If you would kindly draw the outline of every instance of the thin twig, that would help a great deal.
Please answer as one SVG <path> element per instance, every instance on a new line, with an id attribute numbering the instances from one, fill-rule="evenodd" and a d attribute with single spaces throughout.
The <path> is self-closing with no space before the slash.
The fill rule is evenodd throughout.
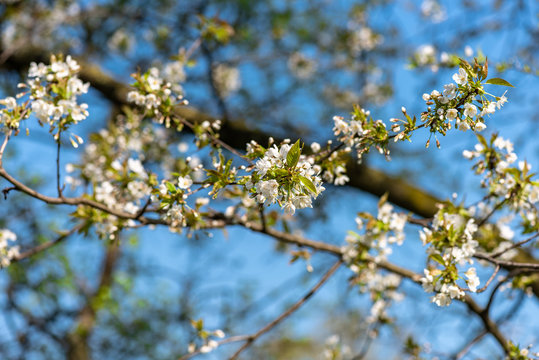
<path id="1" fill-rule="evenodd" d="M 248 222 L 237 221 L 236 224 L 244 226 L 254 231 L 268 234 L 278 240 L 303 246 L 307 246 L 312 248 L 331 253 L 340 257 L 342 256 L 342 252 L 339 247 L 325 243 L 311 240 L 295 235 L 285 233 L 269 228 L 264 232 L 259 224 Z M 490 319 L 487 314 L 469 295 L 465 295 L 460 301 L 466 304 L 470 310 L 480 317 L 486 329 L 497 341 L 503 349 L 505 353 L 508 353 L 507 341 L 495 322 Z M 381 261 L 375 262 L 372 257 L 368 257 L 365 261 L 374 263 L 379 267 L 396 274 L 409 279 L 417 283 L 421 283 L 421 275 L 407 269 L 398 266 L 387 261 Z M 504 264 L 499 265 L 504 266 Z"/>
<path id="2" fill-rule="evenodd" d="M 476 293 L 481 293 L 485 291 L 488 287 L 497 274 L 500 269 L 500 265 L 496 265 L 495 271 L 492 274 L 483 287 L 477 290 Z"/>
<path id="3" fill-rule="evenodd" d="M 491 293 L 488 301 L 486 306 L 485 307 L 484 311 L 488 314 L 493 303 L 494 297 L 496 293 L 500 288 L 503 284 L 513 277 L 526 271 L 518 269 L 515 269 L 511 271 L 498 282 L 494 287 Z"/>
<path id="4" fill-rule="evenodd" d="M 329 158 L 330 158 L 330 156 L 344 146 L 344 143 L 341 142 L 341 143 L 332 149 L 329 149 L 326 154 L 325 154 L 317 161 L 320 163 L 321 163 Z"/>
<path id="5" fill-rule="evenodd" d="M 248 335 L 241 335 L 237 336 L 232 336 L 222 340 L 218 341 L 217 342 L 218 346 L 231 343 L 244 341 L 248 339 Z M 184 355 L 179 358 L 178 360 L 187 360 L 202 353 L 200 349 L 199 349 Z"/>
<path id="6" fill-rule="evenodd" d="M 212 142 L 219 145 L 232 153 L 242 159 L 246 161 L 250 164 L 253 164 L 252 160 L 243 155 L 238 151 L 218 138 L 209 133 L 208 134 Z M 181 117 L 178 117 L 179 121 L 194 131 L 194 124 L 193 124 L 186 119 Z"/>
<path id="7" fill-rule="evenodd" d="M 485 224 L 492 216 L 495 212 L 501 208 L 505 203 L 505 200 L 504 200 L 495 205 L 491 211 L 482 219 L 478 222 L 477 226 L 478 228 Z"/>
<path id="8" fill-rule="evenodd" d="M 202 38 L 200 37 L 198 37 L 191 45 L 187 51 L 185 53 L 185 60 L 188 60 L 199 46 L 200 46 L 202 42 Z"/>
<path id="9" fill-rule="evenodd" d="M 530 237 L 519 242 L 513 244 L 509 247 L 505 249 L 499 251 L 495 253 L 490 255 L 492 258 L 496 258 L 500 256 L 508 251 L 518 247 L 525 244 L 530 241 L 538 237 L 539 237 L 539 232 L 537 232 L 537 233 Z"/>
<path id="10" fill-rule="evenodd" d="M 484 260 L 503 267 L 507 269 L 522 269 L 539 270 L 539 263 L 525 263 L 509 261 L 499 260 L 492 257 L 486 254 L 480 253 L 475 253 L 474 257 L 479 259 Z"/>
<path id="11" fill-rule="evenodd" d="M 366 356 L 371 345 L 373 340 L 373 337 L 369 334 L 371 334 L 371 332 L 376 330 L 376 326 L 375 329 L 371 330 L 367 328 L 365 340 L 361 349 L 359 353 L 352 358 L 352 360 L 361 360 Z"/>
<path id="12" fill-rule="evenodd" d="M 18 189 L 16 187 L 12 186 L 13 187 L 9 187 L 2 189 L 3 197 L 4 195 L 4 200 L 7 200 L 8 194 L 10 191 Z"/>
<path id="13" fill-rule="evenodd" d="M 247 337 L 245 344 L 240 347 L 228 360 L 234 360 L 257 339 L 262 335 L 270 330 L 293 313 L 305 303 L 311 296 L 315 294 L 318 290 L 335 272 L 339 268 L 342 263 L 342 260 L 338 260 L 328 271 L 315 286 L 311 289 L 298 301 L 292 306 L 271 322 L 265 326 L 255 333 Z"/>
<path id="14" fill-rule="evenodd" d="M 1 146 L 0 147 L 0 168 L 2 165 L 3 155 L 8 142 L 10 137 L 12 133 L 12 130 L 9 130 L 6 134 L 4 138 L 4 140 Z"/>
<path id="15" fill-rule="evenodd" d="M 470 349 L 474 344 L 481 340 L 484 336 L 488 334 L 487 330 L 483 330 L 468 343 L 462 348 L 462 350 L 457 353 L 454 357 L 455 360 L 458 360 L 462 358 Z"/>
<path id="16" fill-rule="evenodd" d="M 56 167 L 56 175 L 58 196 L 59 198 L 63 198 L 62 188 L 60 184 L 60 163 L 61 137 L 61 133 L 59 130 L 58 134 L 57 145 Z"/>
<path id="17" fill-rule="evenodd" d="M 86 223 L 82 223 L 65 232 L 61 233 L 59 237 L 54 240 L 41 244 L 30 249 L 24 252 L 19 254 L 19 255 L 12 259 L 12 262 L 20 261 L 41 252 L 46 250 L 56 245 L 64 240 L 68 237 L 82 229 L 85 224 Z"/>
<path id="18" fill-rule="evenodd" d="M 259 212 L 261 221 L 262 229 L 265 233 L 267 231 L 266 220 L 264 210 L 264 204 L 259 204 Z"/>
<path id="19" fill-rule="evenodd" d="M 308 247 L 312 249 L 332 254 L 341 257 L 343 255 L 341 247 L 320 241 L 311 240 L 298 235 L 291 234 L 279 231 L 269 227 L 265 231 L 260 224 L 254 222 L 244 221 L 237 217 L 233 219 L 224 217 L 224 214 L 220 214 L 220 218 L 225 220 L 229 225 L 239 225 L 256 232 L 267 234 L 272 237 L 281 242 L 293 244 L 304 247 Z M 407 269 L 398 266 L 385 260 L 375 261 L 372 256 L 366 255 L 365 261 L 368 262 L 374 263 L 381 268 L 409 279 L 417 283 L 421 283 L 421 275 Z"/>

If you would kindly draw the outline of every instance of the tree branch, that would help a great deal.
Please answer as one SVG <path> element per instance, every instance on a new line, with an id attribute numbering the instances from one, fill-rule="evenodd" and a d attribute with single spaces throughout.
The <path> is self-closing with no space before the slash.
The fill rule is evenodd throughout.
<path id="1" fill-rule="evenodd" d="M 318 250 L 330 253 L 342 257 L 342 252 L 339 247 L 312 240 L 306 239 L 296 235 L 289 234 L 270 228 L 264 231 L 261 226 L 255 223 L 245 222 L 236 222 L 236 224 L 244 226 L 253 231 L 267 234 L 280 241 L 295 244 L 299 246 L 306 246 Z M 478 305 L 469 295 L 465 295 L 464 298 L 459 300 L 467 305 L 470 310 L 480 317 L 485 327 L 486 331 L 493 335 L 493 336 L 507 354 L 508 351 L 508 343 L 495 322 L 490 319 L 487 312 Z M 377 266 L 393 273 L 409 279 L 416 283 L 420 284 L 421 275 L 409 270 L 400 267 L 387 261 L 382 261 L 376 262 L 372 257 L 368 257 L 367 261 L 375 263 Z"/>
<path id="2" fill-rule="evenodd" d="M 18 190 L 46 203 L 58 205 L 62 204 L 67 205 L 85 205 L 102 211 L 121 218 L 137 220 L 143 224 L 163 224 L 163 221 L 159 219 L 151 219 L 141 216 L 138 214 L 132 214 L 112 209 L 103 204 L 84 197 L 71 198 L 63 197 L 52 197 L 42 194 L 27 186 L 10 175 L 0 164 L 0 176 L 7 180 Z"/>
<path id="3" fill-rule="evenodd" d="M 253 334 L 248 336 L 245 341 L 246 341 L 228 360 L 233 360 L 237 359 L 240 354 L 246 349 L 251 346 L 253 342 L 265 333 L 269 331 L 289 316 L 298 309 L 311 297 L 318 291 L 321 287 L 335 272 L 339 268 L 342 263 L 342 260 L 338 260 L 328 271 L 313 288 L 312 288 L 298 301 L 292 306 L 271 322 L 264 326 L 260 330 Z"/>
<path id="4" fill-rule="evenodd" d="M 348 185 L 378 196 L 388 193 L 391 202 L 424 217 L 432 217 L 437 210 L 436 205 L 440 201 L 435 197 L 397 177 L 387 175 L 381 171 L 357 163 L 354 159 L 350 158 L 347 167 L 349 176 L 351 180 Z M 90 82 L 92 87 L 96 89 L 110 101 L 118 105 L 128 105 L 127 97 L 130 87 L 116 80 L 102 71 L 99 67 L 80 58 L 76 58 L 81 66 L 79 77 L 84 81 Z M 231 120 L 223 122 L 220 132 L 220 139 L 224 142 L 237 149 L 244 149 L 249 140 L 254 140 L 262 144 L 267 143 L 269 135 L 262 131 L 249 126 L 243 120 Z M 21 71 L 27 68 L 31 61 L 48 62 L 47 53 L 41 49 L 31 48 L 21 48 L 12 54 L 2 66 L 6 68 Z M 175 115 L 192 123 L 199 123 L 206 120 L 211 122 L 216 121 L 214 117 L 191 107 L 180 106 L 175 109 Z"/>
<path id="5" fill-rule="evenodd" d="M 85 226 L 84 222 L 74 227 L 66 232 L 61 233 L 59 237 L 54 240 L 41 244 L 30 249 L 20 254 L 16 257 L 11 260 L 13 262 L 20 261 L 41 252 L 46 250 L 58 244 L 73 234 L 77 232 Z"/>
<path id="6" fill-rule="evenodd" d="M 489 255 L 481 253 L 474 254 L 474 258 L 485 260 L 492 263 L 503 267 L 508 270 L 517 269 L 528 269 L 532 270 L 537 271 L 539 270 L 539 263 L 526 263 L 510 261 L 506 261 L 497 259 Z"/>

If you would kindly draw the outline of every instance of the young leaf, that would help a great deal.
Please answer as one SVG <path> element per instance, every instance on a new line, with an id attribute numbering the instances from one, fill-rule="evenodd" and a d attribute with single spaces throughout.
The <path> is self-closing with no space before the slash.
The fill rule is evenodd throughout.
<path id="1" fill-rule="evenodd" d="M 507 81 L 501 78 L 492 78 L 488 80 L 487 79 L 486 84 L 500 85 L 502 86 L 515 87 Z"/>
<path id="2" fill-rule="evenodd" d="M 486 148 L 488 148 L 488 145 L 486 139 L 481 135 L 477 133 L 476 134 L 476 135 L 480 143 Z"/>
<path id="3" fill-rule="evenodd" d="M 290 168 L 294 168 L 297 164 L 298 163 L 301 152 L 300 145 L 300 140 L 297 140 L 295 144 L 289 149 L 287 156 L 287 164 Z"/>
<path id="4" fill-rule="evenodd" d="M 166 180 L 165 184 L 169 192 L 173 193 L 172 194 L 176 193 L 176 189 L 174 185 L 171 183 L 167 181 Z"/>
<path id="5" fill-rule="evenodd" d="M 432 254 L 428 257 L 435 261 L 439 263 L 444 266 L 445 266 L 445 262 L 441 255 L 439 254 Z"/>
<path id="6" fill-rule="evenodd" d="M 306 177 L 300 175 L 299 178 L 300 180 L 306 188 L 314 194 L 317 194 L 316 188 L 312 181 Z"/>
<path id="7" fill-rule="evenodd" d="M 378 208 L 382 207 L 387 201 L 388 200 L 389 192 L 385 192 L 380 198 L 378 204 Z"/>

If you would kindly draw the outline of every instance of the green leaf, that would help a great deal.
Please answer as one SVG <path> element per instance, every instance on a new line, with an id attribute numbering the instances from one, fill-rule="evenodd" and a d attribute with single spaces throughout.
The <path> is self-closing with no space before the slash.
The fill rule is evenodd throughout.
<path id="1" fill-rule="evenodd" d="M 232 163 L 233 162 L 231 158 L 226 164 L 224 172 L 224 174 L 228 175 L 229 174 Z"/>
<path id="2" fill-rule="evenodd" d="M 501 78 L 492 78 L 484 82 L 487 84 L 500 85 L 502 86 L 515 87 L 507 81 Z"/>
<path id="3" fill-rule="evenodd" d="M 159 207 L 161 211 L 162 210 L 166 208 L 171 205 L 171 201 L 165 199 L 160 205 Z"/>
<path id="4" fill-rule="evenodd" d="M 268 170 L 268 174 L 273 177 L 287 177 L 288 175 L 288 171 L 284 169 L 273 169 L 269 171 Z"/>
<path id="5" fill-rule="evenodd" d="M 167 181 L 166 180 L 165 184 L 167 188 L 172 194 L 176 193 L 176 189 L 174 185 L 171 183 Z"/>
<path id="6" fill-rule="evenodd" d="M 486 148 L 488 148 L 489 147 L 485 138 L 481 135 L 477 133 L 476 134 L 476 135 L 480 143 Z"/>
<path id="7" fill-rule="evenodd" d="M 316 188 L 315 186 L 309 178 L 305 177 L 300 175 L 299 178 L 300 180 L 306 188 L 314 194 L 317 194 Z"/>
<path id="8" fill-rule="evenodd" d="M 300 145 L 300 140 L 298 139 L 294 145 L 289 149 L 287 156 L 287 164 L 290 168 L 294 168 L 297 164 L 298 163 L 301 152 Z"/>
<path id="9" fill-rule="evenodd" d="M 191 320 L 191 325 L 198 331 L 202 331 L 203 329 L 204 324 L 202 319 L 197 319 L 199 320 Z"/>
<path id="10" fill-rule="evenodd" d="M 439 254 L 432 254 L 428 257 L 435 261 L 439 263 L 444 266 L 445 266 L 445 262 L 441 255 Z"/>

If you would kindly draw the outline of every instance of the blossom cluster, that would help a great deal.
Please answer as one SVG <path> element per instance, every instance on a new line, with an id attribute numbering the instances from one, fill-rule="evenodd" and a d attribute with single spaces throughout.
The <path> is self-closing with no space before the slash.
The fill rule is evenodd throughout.
<path id="1" fill-rule="evenodd" d="M 189 209 L 190 209 L 186 202 L 188 196 L 187 194 L 193 183 L 193 181 L 189 175 L 177 176 L 177 185 L 175 185 L 171 182 L 167 181 L 162 181 L 157 191 L 153 190 L 152 201 L 160 201 L 160 208 L 166 211 L 164 218 L 170 222 L 170 227 L 175 228 L 187 226 L 187 220 L 186 215 Z"/>
<path id="2" fill-rule="evenodd" d="M 435 23 L 440 23 L 447 19 L 447 12 L 443 7 L 438 0 L 423 0 L 421 4 L 421 14 Z"/>
<path id="3" fill-rule="evenodd" d="M 392 254 L 391 244 L 401 245 L 405 238 L 404 229 L 407 222 L 407 215 L 395 212 L 393 206 L 386 202 L 387 197 L 385 195 L 380 201 L 378 207 L 378 213 L 376 217 L 366 212 L 359 213 L 356 222 L 358 230 L 365 228 L 364 233 L 360 234 L 355 232 L 351 232 L 347 235 L 346 240 L 347 244 L 342 247 L 343 259 L 355 273 L 360 273 L 365 264 L 362 262 L 366 259 L 365 255 L 370 252 L 375 262 L 386 260 L 388 255 Z"/>
<path id="4" fill-rule="evenodd" d="M 171 231 L 178 231 L 187 226 L 197 230 L 200 220 L 200 208 L 208 203 L 209 199 L 205 197 L 198 197 L 190 207 L 187 203 L 193 182 L 203 176 L 202 165 L 198 156 L 174 157 L 169 146 L 172 137 L 177 136 L 150 122 L 144 122 L 143 117 L 132 112 L 128 116 L 120 115 L 110 127 L 92 135 L 90 143 L 85 147 L 81 165 L 68 164 L 65 169 L 69 174 L 65 180 L 75 189 L 83 183 L 89 183 L 93 191 L 93 198 L 113 211 L 122 212 L 133 217 L 143 210 L 158 212 L 170 226 Z M 78 209 L 76 216 L 94 221 L 99 235 L 104 238 L 114 239 L 118 230 L 136 225 L 133 220 L 86 209 Z M 158 181 L 158 175 L 149 170 L 155 170 L 155 164 L 159 164 L 158 172 L 160 177 L 167 180 Z M 178 148 L 179 153 L 186 152 L 186 144 L 182 143 Z"/>
<path id="5" fill-rule="evenodd" d="M 400 301 L 403 299 L 403 294 L 397 291 L 402 279 L 398 275 L 390 273 L 384 275 L 372 265 L 361 272 L 353 281 L 354 284 L 358 284 L 362 292 L 368 291 L 370 294 L 372 305 L 368 316 L 366 320 L 369 323 L 382 323 L 382 324 L 391 322 L 392 320 L 387 311 L 392 303 Z"/>
<path id="6" fill-rule="evenodd" d="M 472 256 L 476 253 L 479 243 L 473 238 L 478 229 L 475 219 L 464 209 L 447 205 L 441 207 L 434 217 L 431 227 L 425 227 L 420 232 L 420 238 L 424 245 L 429 245 L 428 251 L 429 259 L 441 266 L 441 269 L 434 264 L 429 268 L 424 270 L 424 276 L 421 281 L 426 292 L 437 292 L 430 300 L 440 306 L 448 306 L 453 298 L 461 299 L 464 295 L 464 291 L 456 282 L 460 279 L 458 265 L 473 264 Z M 479 281 L 474 267 L 470 267 L 465 273 L 468 291 L 476 292 Z"/>
<path id="7" fill-rule="evenodd" d="M 212 69 L 213 81 L 214 85 L 218 92 L 221 97 L 226 97 L 234 92 L 238 91 L 241 87 L 241 80 L 240 73 L 238 69 L 224 64 L 219 64 Z"/>
<path id="8" fill-rule="evenodd" d="M 219 138 L 219 131 L 221 128 L 221 120 L 217 119 L 218 120 L 211 121 L 205 120 L 200 123 L 193 124 L 193 131 L 196 137 L 196 141 L 195 142 L 198 148 L 201 148 L 207 145 L 214 139 Z"/>
<path id="9" fill-rule="evenodd" d="M 324 344 L 323 357 L 326 360 L 350 360 L 354 358 L 354 354 L 349 346 L 343 344 L 339 335 L 334 334 L 327 338 Z"/>
<path id="10" fill-rule="evenodd" d="M 41 125 L 50 124 L 50 131 L 57 141 L 61 132 L 66 130 L 72 125 L 86 119 L 89 114 L 87 110 L 88 105 L 84 103 L 78 104 L 78 97 L 88 92 L 89 84 L 81 81 L 77 75 L 80 68 L 79 64 L 68 55 L 64 61 L 62 57 L 52 55 L 50 65 L 31 63 L 28 73 L 27 83 L 21 83 L 18 87 L 28 89 L 15 97 L 20 98 L 29 93 L 29 99 L 22 104 L 17 104 L 16 98 L 10 97 L 0 100 L 0 102 L 5 108 L 0 110 L 0 122 L 6 130 L 12 129 L 18 131 L 21 121 L 27 119 L 31 114 L 35 115 Z M 69 139 L 75 148 L 83 142 L 82 138 L 72 133 Z"/>
<path id="11" fill-rule="evenodd" d="M 225 333 L 219 329 L 211 331 L 204 329 L 204 324 L 202 319 L 197 320 L 190 320 L 193 327 L 197 332 L 197 336 L 201 341 L 202 344 L 197 347 L 197 345 L 195 342 L 191 342 L 188 346 L 188 353 L 191 354 L 197 351 L 201 353 L 208 353 L 216 349 L 219 345 L 218 341 L 214 339 L 221 339 L 225 337 Z"/>
<path id="12" fill-rule="evenodd" d="M 173 83 L 165 80 L 157 67 L 152 67 L 142 75 L 137 73 L 131 75 L 136 81 L 132 86 L 136 89 L 131 91 L 127 95 L 127 101 L 135 104 L 145 109 L 145 115 L 154 119 L 159 123 L 169 127 L 172 125 L 172 118 L 174 106 L 179 105 L 187 105 L 188 101 L 184 97 L 182 88 L 175 82 Z M 179 65 L 166 67 L 166 74 L 171 75 L 173 69 Z M 173 78 L 173 81 L 184 80 L 184 76 Z"/>
<path id="13" fill-rule="evenodd" d="M 506 357 L 504 358 L 507 360 L 535 360 L 539 359 L 539 352 L 532 353 L 530 350 L 534 346 L 531 344 L 526 347 L 522 347 L 518 344 L 516 344 L 509 340 L 508 347 L 509 349 Z"/>
<path id="14" fill-rule="evenodd" d="M 153 128 L 151 123 L 142 123 L 140 118 L 132 113 L 130 117 L 119 116 L 107 129 L 103 129 L 90 137 L 90 142 L 84 149 L 80 165 L 67 164 L 65 181 L 71 185 L 74 191 L 81 191 L 80 184 L 90 184 L 90 188 L 93 192 L 93 199 L 105 205 L 110 209 L 128 214 L 132 216 L 140 212 L 150 195 L 155 182 L 155 178 L 147 167 L 150 162 L 160 159 L 169 164 L 170 156 L 166 151 L 165 132 Z M 101 237 L 114 239 L 117 232 L 123 227 L 129 227 L 134 225 L 134 221 L 122 219 L 110 214 L 97 213 L 82 209 L 78 209 L 78 216 L 95 221 L 98 233 Z"/>
<path id="15" fill-rule="evenodd" d="M 188 101 L 184 97 L 183 87 L 179 84 L 186 79 L 184 67 L 185 55 L 182 48 L 179 55 L 175 57 L 176 60 L 165 64 L 161 72 L 157 67 L 152 67 L 142 75 L 137 73 L 131 76 L 136 80 L 132 86 L 136 89 L 127 93 L 127 101 L 141 107 L 144 111 L 144 115 L 153 118 L 158 124 L 164 124 L 167 128 L 174 126 L 179 132 L 187 124 L 195 134 L 197 147 L 201 148 L 207 145 L 214 139 L 218 139 L 221 126 L 221 120 L 208 121 L 207 120 L 192 124 L 187 122 L 175 115 L 174 109 L 176 106 L 187 105 Z"/>
<path id="16" fill-rule="evenodd" d="M 311 59 L 302 53 L 300 52 L 294 52 L 289 58 L 287 64 L 289 69 L 295 77 L 299 79 L 304 80 L 311 78 L 316 71 L 317 67 L 317 64 L 315 60 Z"/>
<path id="17" fill-rule="evenodd" d="M 132 49 L 135 42 L 134 36 L 128 32 L 125 28 L 121 27 L 114 32 L 110 37 L 107 42 L 108 48 L 114 51 L 122 53 L 128 53 Z"/>
<path id="18" fill-rule="evenodd" d="M 29 117 L 29 113 L 24 105 L 17 104 L 17 100 L 13 97 L 10 96 L 0 100 L 0 105 L 4 105 L 4 108 L 0 109 L 0 125 L 5 132 L 13 130 L 18 131 L 20 124 L 21 120 L 27 119 Z"/>
<path id="19" fill-rule="evenodd" d="M 24 44 L 31 47 L 43 49 L 49 49 L 58 48 L 59 44 L 64 44 L 64 49 L 67 45 L 72 48 L 80 47 L 80 42 L 73 37 L 73 27 L 81 25 L 81 18 L 83 15 L 81 3 L 75 2 L 70 2 L 66 3 L 60 2 L 49 3 L 37 1 L 39 2 L 17 4 L 22 6 L 15 11 L 3 11 L 7 15 L 3 20 L 3 26 L 1 34 L 1 39 L 3 44 Z M 9 0 L 1 2 L 3 6 L 17 3 L 17 1 Z"/>
<path id="20" fill-rule="evenodd" d="M 80 69 L 79 64 L 68 55 L 65 60 L 52 55 L 50 65 L 31 63 L 28 74 L 29 79 L 27 85 L 30 90 L 31 108 L 32 112 L 37 118 L 41 124 L 49 124 L 53 133 L 57 128 L 56 137 L 60 131 L 67 130 L 70 125 L 73 125 L 87 118 L 89 114 L 87 110 L 88 106 L 86 103 L 78 104 L 77 97 L 88 92 L 89 87 L 89 83 L 85 83 L 80 80 L 77 75 Z M 75 136 L 71 141 L 74 147 L 77 147 L 77 143 L 82 143 L 82 138 Z"/>
<path id="21" fill-rule="evenodd" d="M 383 42 L 384 39 L 382 35 L 378 33 L 369 26 L 367 16 L 367 12 L 358 8 L 352 10 L 351 16 L 351 20 L 348 24 L 348 29 L 346 41 L 347 41 L 347 47 L 350 49 L 352 54 L 356 55 L 362 52 L 366 52 L 371 51 Z"/>
<path id="22" fill-rule="evenodd" d="M 443 51 L 438 54 L 436 47 L 430 44 L 423 44 L 416 49 L 412 55 L 409 61 L 408 67 L 412 69 L 418 67 L 420 68 L 427 67 L 433 72 L 437 72 L 441 67 L 458 67 L 460 61 L 457 55 Z M 473 51 L 470 46 L 466 46 L 463 54 L 467 57 L 473 56 Z"/>
<path id="23" fill-rule="evenodd" d="M 135 215 L 141 210 L 143 201 L 150 195 L 151 188 L 148 184 L 148 173 L 145 169 L 140 159 L 128 158 L 124 160 L 120 157 L 113 160 L 107 168 L 106 175 L 106 180 L 94 184 L 94 196 L 95 200 L 104 204 L 111 210 L 120 211 L 131 215 Z M 97 232 L 102 238 L 115 239 L 117 231 L 122 227 L 131 227 L 135 225 L 134 220 L 123 220 L 109 214 L 97 223 Z"/>
<path id="24" fill-rule="evenodd" d="M 489 252 L 499 254 L 496 258 L 503 260 L 509 260 L 516 256 L 518 252 L 515 248 L 512 247 L 515 234 L 515 231 L 510 227 L 514 219 L 514 214 L 510 213 L 503 216 L 499 216 L 495 221 L 484 222 L 485 218 L 491 220 L 496 209 L 496 205 L 491 205 L 491 202 L 488 198 L 467 208 L 469 215 L 482 222 L 481 230 L 482 234 L 495 234 L 498 240 L 495 242 L 488 241 L 488 236 L 486 237 L 478 238 L 481 248 Z M 496 211 L 501 211 L 501 208 Z"/>
<path id="25" fill-rule="evenodd" d="M 537 221 L 537 210 L 534 205 L 539 202 L 539 183 L 532 180 L 531 165 L 525 161 L 517 161 L 518 157 L 514 151 L 514 147 L 511 141 L 503 138 L 494 133 L 488 142 L 483 136 L 478 136 L 479 143 L 475 145 L 474 150 L 467 150 L 463 151 L 463 156 L 468 159 L 478 159 L 473 167 L 477 174 L 483 175 L 482 186 L 488 189 L 490 196 L 499 198 L 507 202 L 513 210 L 520 211 L 532 226 L 538 226 Z"/>
<path id="26" fill-rule="evenodd" d="M 389 150 L 387 147 L 389 137 L 386 125 L 382 120 L 378 120 L 374 121 L 370 114 L 370 112 L 355 105 L 351 119 L 345 119 L 340 116 L 333 116 L 334 126 L 333 131 L 338 140 L 346 146 L 345 151 L 349 152 L 353 149 L 356 149 L 358 160 L 360 162 L 364 153 L 368 153 L 373 145 L 380 153 L 389 157 Z"/>
<path id="27" fill-rule="evenodd" d="M 408 67 L 412 69 L 428 67 L 432 72 L 436 72 L 440 70 L 440 68 L 453 68 L 458 67 L 462 58 L 472 58 L 474 55 L 474 49 L 469 45 L 465 46 L 462 52 L 449 53 L 445 51 L 438 52 L 438 50 L 433 44 L 423 44 L 416 48 L 409 60 Z M 476 55 L 481 58 L 485 56 L 480 52 Z"/>
<path id="28" fill-rule="evenodd" d="M 433 45 L 429 44 L 423 44 L 416 49 L 411 60 L 412 62 L 412 66 L 424 66 L 435 63 L 436 59 L 436 49 Z"/>
<path id="29" fill-rule="evenodd" d="M 7 229 L 0 229 L 0 268 L 8 267 L 11 263 L 11 261 L 19 256 L 19 246 L 10 246 L 8 241 L 15 242 L 17 238 L 14 233 Z"/>
<path id="30" fill-rule="evenodd" d="M 421 121 L 430 128 L 430 132 L 445 135 L 447 131 L 453 128 L 465 131 L 471 129 L 478 132 L 486 129 L 485 117 L 492 114 L 506 103 L 507 99 L 504 95 L 497 97 L 484 92 L 483 81 L 489 72 L 486 64 L 480 65 L 476 62 L 473 67 L 464 60 L 461 60 L 459 71 L 453 75 L 454 83 L 445 84 L 442 93 L 437 90 L 423 94 L 423 99 L 428 107 L 426 111 L 421 114 Z M 511 86 L 507 81 L 495 78 L 484 82 L 498 85 Z M 489 100 L 487 95 L 493 100 Z"/>
<path id="31" fill-rule="evenodd" d="M 365 231 L 362 235 L 351 231 L 346 238 L 347 244 L 342 247 L 343 260 L 356 275 L 352 281 L 359 286 L 362 292 L 369 292 L 373 303 L 367 322 L 372 323 L 376 322 L 387 323 L 392 321 L 386 311 L 391 303 L 402 299 L 402 294 L 396 291 L 401 281 L 401 277 L 394 274 L 383 275 L 378 269 L 376 264 L 387 259 L 388 255 L 392 253 L 391 244 L 401 245 L 405 237 L 404 228 L 407 222 L 407 215 L 395 212 L 393 206 L 387 202 L 387 196 L 383 196 L 378 205 L 378 213 L 375 219 L 370 213 L 360 213 L 356 219 L 357 229 Z"/>
<path id="32" fill-rule="evenodd" d="M 345 185 L 350 180 L 346 173 L 346 163 L 348 160 L 348 149 L 332 149 L 333 140 L 328 140 L 325 146 L 323 146 L 317 142 L 311 143 L 310 147 L 311 153 L 305 156 L 304 158 L 307 162 L 316 164 L 312 166 L 315 173 L 320 174 L 324 182 L 332 183 L 335 185 Z M 253 147 L 252 144 L 247 147 L 252 151 Z"/>
<path id="33" fill-rule="evenodd" d="M 348 40 L 348 44 L 353 53 L 357 54 L 363 51 L 371 51 L 383 42 L 383 36 L 373 31 L 370 27 L 364 26 L 360 26 L 360 27 L 351 31 Z"/>
<path id="34" fill-rule="evenodd" d="M 491 217 L 495 210 L 500 211 L 506 204 L 513 213 L 499 218 L 495 225 L 485 224 L 486 231 L 494 231 L 501 240 L 496 247 L 487 244 L 487 249 L 506 260 L 514 253 L 512 240 L 515 234 L 509 225 L 515 213 L 520 213 L 524 232 L 534 232 L 538 230 L 537 209 L 535 205 L 539 200 L 539 183 L 532 181 L 531 166 L 523 160 L 516 165 L 518 159 L 511 142 L 493 133 L 489 142 L 478 133 L 479 141 L 474 150 L 465 150 L 462 155 L 468 159 L 478 159 L 473 167 L 478 174 L 484 175 L 481 185 L 489 190 L 486 199 L 467 209 L 449 205 L 441 207 L 434 219 L 431 227 L 424 229 L 419 233 L 424 245 L 429 244 L 429 259 L 438 264 L 423 271 L 425 275 L 421 281 L 426 292 L 437 292 L 431 300 L 440 306 L 449 305 L 453 299 L 463 297 L 465 290 L 456 283 L 460 279 L 464 279 L 470 292 L 476 292 L 480 282 L 474 267 L 470 267 L 464 273 L 465 278 L 459 275 L 458 265 L 473 264 L 473 257 L 479 245 L 478 241 L 474 239 L 478 227 L 475 219 L 479 219 L 483 222 Z M 489 205 L 492 201 L 496 205 Z"/>
<path id="35" fill-rule="evenodd" d="M 246 188 L 253 194 L 257 202 L 261 204 L 271 204 L 278 203 L 287 214 L 294 214 L 295 210 L 313 206 L 312 202 L 324 189 L 319 173 L 320 169 L 313 166 L 314 161 L 312 157 L 301 156 L 301 149 L 299 140 L 291 146 L 287 141 L 278 147 L 275 144 L 264 151 L 263 157 L 256 162 L 252 174 L 245 183 Z"/>

